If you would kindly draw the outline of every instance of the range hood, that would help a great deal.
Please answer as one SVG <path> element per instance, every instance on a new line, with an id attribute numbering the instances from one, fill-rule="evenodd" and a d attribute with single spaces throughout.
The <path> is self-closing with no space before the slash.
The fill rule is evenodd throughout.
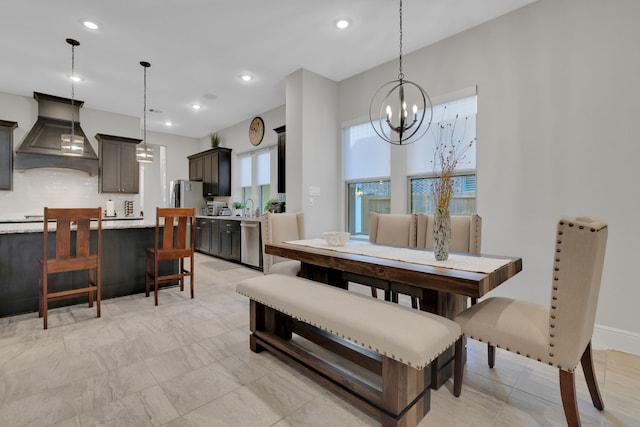
<path id="1" fill-rule="evenodd" d="M 98 158 L 81 127 L 79 121 L 74 122 L 74 134 L 84 137 L 84 148 L 81 155 L 70 156 L 62 153 L 61 148 L 61 134 L 69 134 L 71 127 L 71 99 L 36 92 L 32 95 L 38 102 L 38 119 L 21 144 L 16 150 L 16 158 L 15 169 L 22 169 L 43 168 L 47 167 L 76 169 L 94 175 L 98 174 Z M 79 109 L 83 106 L 83 101 L 74 100 L 73 117 L 79 117 Z"/>

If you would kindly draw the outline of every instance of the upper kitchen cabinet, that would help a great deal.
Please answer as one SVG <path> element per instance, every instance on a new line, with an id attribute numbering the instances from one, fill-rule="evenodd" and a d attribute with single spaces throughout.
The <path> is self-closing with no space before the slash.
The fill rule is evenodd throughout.
<path id="1" fill-rule="evenodd" d="M 188 157 L 189 161 L 189 180 L 194 181 L 203 181 L 203 154 L 196 154 Z"/>
<path id="2" fill-rule="evenodd" d="M 139 192 L 139 165 L 136 159 L 136 150 L 137 146 L 142 140 L 138 139 L 102 134 L 96 134 L 99 144 L 99 192 L 104 193 L 130 193 L 135 194 Z"/>
<path id="3" fill-rule="evenodd" d="M 277 147 L 277 193 L 285 193 L 286 191 L 286 146 L 286 126 L 282 126 L 273 130 L 278 134 Z"/>
<path id="4" fill-rule="evenodd" d="M 13 162 L 13 130 L 18 126 L 17 122 L 0 120 L 0 190 L 12 190 Z"/>
<path id="5" fill-rule="evenodd" d="M 189 176 L 191 180 L 201 180 L 203 183 L 203 197 L 224 196 L 231 196 L 231 149 L 218 147 L 195 155 L 189 156 Z"/>

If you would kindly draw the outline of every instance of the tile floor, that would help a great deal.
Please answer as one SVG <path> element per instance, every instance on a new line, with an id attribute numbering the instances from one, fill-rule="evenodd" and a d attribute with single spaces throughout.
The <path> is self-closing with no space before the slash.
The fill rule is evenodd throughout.
<path id="1" fill-rule="evenodd" d="M 137 295 L 104 301 L 102 319 L 95 318 L 95 309 L 88 309 L 86 305 L 50 310 L 48 331 L 42 330 L 42 321 L 32 314 L 0 319 L 0 427 L 31 426 L 152 426 L 175 427 L 244 426 L 375 426 L 379 423 L 265 352 L 258 354 L 250 352 L 248 342 L 248 300 L 235 293 L 235 282 L 261 273 L 244 267 L 224 265 L 217 270 L 209 257 L 197 253 L 196 299 L 191 300 L 176 288 L 161 290 L 159 307 L 154 307 L 152 298 Z M 498 349 L 495 369 L 487 368 L 485 347 L 470 340 L 462 396 L 457 399 L 450 393 L 451 383 L 432 393 L 431 409 L 419 426 L 565 426 L 555 369 Z M 596 371 L 606 410 L 600 413 L 592 406 L 582 375 L 577 375 L 579 405 L 583 426 L 640 426 L 640 357 L 615 351 L 595 351 Z"/>

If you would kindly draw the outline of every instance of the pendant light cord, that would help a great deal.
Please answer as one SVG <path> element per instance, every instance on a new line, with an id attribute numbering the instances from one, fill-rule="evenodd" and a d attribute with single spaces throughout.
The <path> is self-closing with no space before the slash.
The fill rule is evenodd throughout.
<path id="1" fill-rule="evenodd" d="M 71 117 L 71 144 L 73 144 L 75 133 L 75 111 L 74 107 L 75 91 L 74 87 L 75 77 L 75 47 L 81 45 L 78 41 L 69 38 L 65 41 L 71 45 L 72 49 L 71 68 Z"/>
<path id="2" fill-rule="evenodd" d="M 144 152 L 145 158 L 148 154 L 147 145 L 146 140 L 147 142 L 147 129 L 146 125 L 147 119 L 147 68 L 150 67 L 150 63 L 146 61 L 140 61 L 140 65 L 144 67 L 143 82 L 143 142 Z"/>
<path id="3" fill-rule="evenodd" d="M 402 81 L 403 79 L 404 81 L 404 75 L 402 69 L 402 60 L 403 38 L 403 34 L 402 11 L 402 0 L 400 0 L 399 13 L 399 36 L 400 34 L 399 41 L 399 71 L 398 80 Z"/>
<path id="4" fill-rule="evenodd" d="M 146 122 L 147 100 L 147 79 L 146 77 L 147 67 L 143 65 L 144 67 L 144 75 L 143 82 L 144 90 L 143 113 L 143 136 L 144 140 L 145 156 L 146 154 L 147 145 L 146 142 L 147 138 L 146 133 Z"/>

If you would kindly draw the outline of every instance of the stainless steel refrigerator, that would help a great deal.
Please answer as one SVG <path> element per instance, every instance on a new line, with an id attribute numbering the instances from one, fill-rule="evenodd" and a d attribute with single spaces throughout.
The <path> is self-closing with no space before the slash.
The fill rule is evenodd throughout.
<path id="1" fill-rule="evenodd" d="M 203 196 L 203 187 L 202 182 L 197 181 L 179 180 L 175 180 L 170 182 L 170 207 L 194 207 L 196 210 L 196 214 L 200 214 L 202 210 L 206 208 L 206 201 Z"/>

